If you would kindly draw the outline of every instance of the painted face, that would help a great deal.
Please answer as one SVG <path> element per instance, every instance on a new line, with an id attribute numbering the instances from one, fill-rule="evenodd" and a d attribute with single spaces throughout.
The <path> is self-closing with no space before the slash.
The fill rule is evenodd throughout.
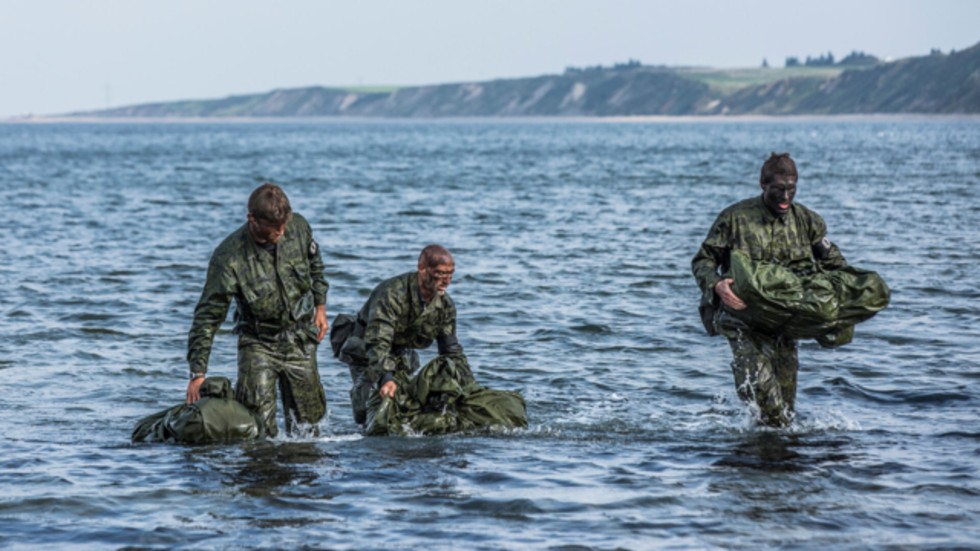
<path id="1" fill-rule="evenodd" d="M 420 270 L 420 288 L 424 296 L 427 300 L 437 296 L 443 296 L 452 280 L 455 268 L 454 262 L 451 260 L 448 262 L 429 266 Z"/>
<path id="2" fill-rule="evenodd" d="M 774 214 L 781 217 L 787 213 L 794 199 L 797 187 L 797 182 L 795 178 L 783 176 L 776 176 L 770 183 L 761 185 L 763 192 L 763 200 L 768 209 Z"/>
<path id="3" fill-rule="evenodd" d="M 270 243 L 274 244 L 278 242 L 284 234 L 288 222 L 278 225 L 256 218 L 249 214 L 248 217 L 248 224 L 249 230 L 253 238 L 257 243 L 262 244 Z"/>

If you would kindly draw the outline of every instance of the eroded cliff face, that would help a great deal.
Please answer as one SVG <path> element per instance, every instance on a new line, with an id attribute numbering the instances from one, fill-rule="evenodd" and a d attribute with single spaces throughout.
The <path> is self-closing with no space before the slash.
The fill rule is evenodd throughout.
<path id="1" fill-rule="evenodd" d="M 742 89 L 723 99 L 718 108 L 719 112 L 734 114 L 850 114 L 883 113 L 927 113 L 931 114 L 980 113 L 980 44 L 969 49 L 946 55 L 940 54 L 904 59 L 859 70 L 849 70 L 829 79 L 802 78 L 788 79 L 765 85 Z"/>
<path id="2" fill-rule="evenodd" d="M 230 117 L 239 116 L 270 117 L 343 116 L 372 117 L 475 117 L 672 115 L 710 112 L 709 105 L 720 97 L 705 84 L 665 69 L 640 67 L 631 69 L 586 71 L 578 74 L 402 88 L 391 92 L 361 93 L 323 87 L 281 90 L 254 96 L 235 96 L 218 100 L 189 101 L 140 105 L 83 114 L 110 117 Z"/>
<path id="3" fill-rule="evenodd" d="M 370 117 L 421 118 L 448 117 L 635 116 L 647 115 L 824 114 L 879 113 L 980 113 L 980 44 L 954 54 L 936 54 L 843 71 L 838 76 L 789 78 L 723 92 L 690 75 L 670 68 L 639 66 L 571 71 L 561 75 L 401 88 L 390 92 L 363 92 L 321 87 L 277 90 L 269 93 L 210 100 L 147 104 L 72 115 L 103 117 Z"/>

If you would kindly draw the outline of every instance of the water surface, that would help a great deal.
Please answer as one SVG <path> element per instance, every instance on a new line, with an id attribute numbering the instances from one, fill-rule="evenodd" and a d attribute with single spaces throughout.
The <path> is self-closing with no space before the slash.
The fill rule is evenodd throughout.
<path id="1" fill-rule="evenodd" d="M 954 119 L 793 120 L 640 124 L 580 122 L 323 122 L 310 123 L 0 125 L 0 211 L 5 245 L 0 266 L 0 438 L 0 544 L 6 547 L 327 548 L 534 548 L 973 547 L 980 541 L 980 293 L 975 277 L 980 253 L 980 122 Z M 459 333 L 480 382 L 524 394 L 531 424 L 527 430 L 433 437 L 361 438 L 349 415 L 347 370 L 322 347 L 318 358 L 330 409 L 320 438 L 197 448 L 128 443 L 136 419 L 180 402 L 186 386 L 185 337 L 213 247 L 244 221 L 247 194 L 265 179 L 281 183 L 320 241 L 331 285 L 328 313 L 354 312 L 380 280 L 411 269 L 424 244 L 440 242 L 456 253 L 457 275 L 450 290 L 459 310 Z M 758 429 L 732 389 L 727 342 L 704 335 L 696 311 L 698 293 L 688 263 L 717 213 L 728 204 L 759 193 L 758 170 L 770 151 L 790 151 L 801 169 L 798 201 L 821 213 L 850 263 L 881 272 L 893 289 L 891 308 L 858 328 L 854 343 L 833 352 L 802 343 L 797 422 L 787 430 Z M 235 377 L 235 339 L 227 330 L 217 337 L 210 372 Z"/>

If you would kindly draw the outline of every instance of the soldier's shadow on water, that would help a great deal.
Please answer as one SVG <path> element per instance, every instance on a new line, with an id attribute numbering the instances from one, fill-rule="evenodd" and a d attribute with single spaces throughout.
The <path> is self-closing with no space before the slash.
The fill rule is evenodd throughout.
<path id="1" fill-rule="evenodd" d="M 761 431 L 750 434 L 736 442 L 731 452 L 715 462 L 715 466 L 744 468 L 772 472 L 796 472 L 808 470 L 829 463 L 848 461 L 850 456 L 840 449 L 848 445 L 849 441 L 845 439 L 831 440 L 815 440 L 799 434 L 789 434 L 773 431 Z"/>

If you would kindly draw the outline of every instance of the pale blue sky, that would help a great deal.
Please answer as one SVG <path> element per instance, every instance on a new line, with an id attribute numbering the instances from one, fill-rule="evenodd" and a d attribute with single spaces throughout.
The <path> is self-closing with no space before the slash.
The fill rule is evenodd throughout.
<path id="1" fill-rule="evenodd" d="M 156 101 L 216 97 L 312 85 L 408 85 L 482 80 L 563 72 L 565 66 L 606 65 L 634 58 L 646 64 L 757 67 L 764 58 L 781 66 L 786 56 L 815 56 L 829 51 L 839 58 L 856 48 L 888 59 L 927 54 L 931 48 L 962 50 L 980 41 L 980 0 L 828 0 L 801 2 L 770 0 L 705 0 L 665 2 L 650 0 L 499 0 L 495 1 L 435 0 L 260 1 L 256 0 L 0 0 L 0 118 L 30 114 L 50 114 Z"/>

